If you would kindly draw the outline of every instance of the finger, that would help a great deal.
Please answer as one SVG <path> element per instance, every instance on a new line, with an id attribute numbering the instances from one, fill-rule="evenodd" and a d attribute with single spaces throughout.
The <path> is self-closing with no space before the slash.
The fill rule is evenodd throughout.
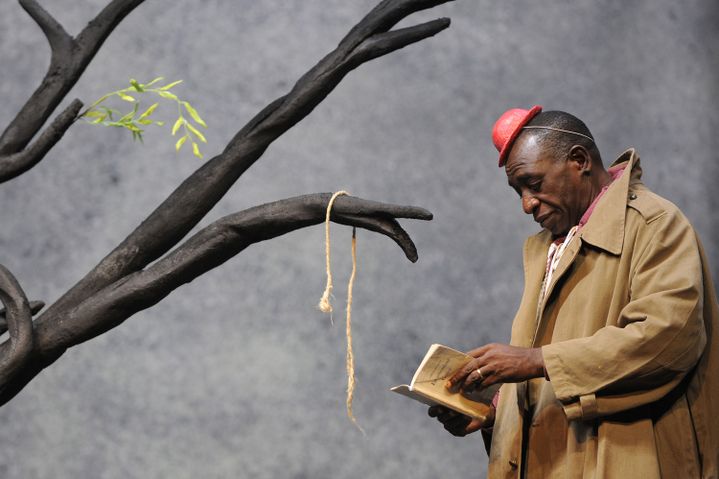
<path id="1" fill-rule="evenodd" d="M 347 224 L 363 228 L 386 235 L 395 241 L 403 250 L 407 258 L 412 262 L 416 262 L 418 258 L 417 249 L 409 235 L 394 218 L 384 217 L 375 218 L 352 214 L 344 214 L 332 219 L 338 223 Z"/>
<path id="2" fill-rule="evenodd" d="M 492 406 L 484 421 L 482 425 L 482 427 L 489 428 L 493 427 L 495 421 L 496 415 L 496 409 Z"/>
<path id="3" fill-rule="evenodd" d="M 440 413 L 437 417 L 438 420 L 444 424 L 455 419 L 456 417 L 461 416 L 460 414 L 452 410 L 448 409 L 446 409 L 446 410 Z"/>
<path id="4" fill-rule="evenodd" d="M 435 406 L 430 406 L 428 410 L 428 415 L 431 417 L 438 417 L 440 413 L 446 412 L 447 408 L 443 406 L 439 405 L 433 405 Z"/>
<path id="5" fill-rule="evenodd" d="M 467 354 L 475 358 L 478 358 L 484 354 L 492 345 L 493 344 L 488 344 L 486 345 L 485 345 L 467 352 Z"/>
<path id="6" fill-rule="evenodd" d="M 453 392 L 457 392 L 469 374 L 476 369 L 476 362 L 473 360 L 467 363 L 455 372 L 449 379 L 445 385 L 447 389 Z"/>
<path id="7" fill-rule="evenodd" d="M 482 368 L 477 368 L 470 373 L 462 384 L 462 389 L 466 391 L 470 391 L 478 387 L 483 384 L 483 381 L 486 377 L 484 373 L 479 370 Z"/>
<path id="8" fill-rule="evenodd" d="M 493 374 L 490 374 L 485 376 L 485 377 L 481 382 L 481 387 L 488 387 L 495 384 L 502 382 L 504 382 L 497 375 Z"/>
<path id="9" fill-rule="evenodd" d="M 444 422 L 444 427 L 447 431 L 456 436 L 461 437 L 465 436 L 467 433 L 467 428 L 472 422 L 472 418 L 462 415 L 460 415 L 445 423 Z"/>
<path id="10" fill-rule="evenodd" d="M 472 419 L 470 423 L 465 427 L 465 432 L 466 434 L 470 434 L 475 432 L 482 428 L 486 423 L 486 421 L 484 421 L 474 418 L 476 419 Z"/>

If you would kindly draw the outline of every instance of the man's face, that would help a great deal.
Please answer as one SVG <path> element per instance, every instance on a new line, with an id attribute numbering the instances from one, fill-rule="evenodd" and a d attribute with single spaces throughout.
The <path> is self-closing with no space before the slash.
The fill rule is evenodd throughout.
<path id="1" fill-rule="evenodd" d="M 568 151 L 557 159 L 550 150 L 541 147 L 535 136 L 524 134 L 517 139 L 508 157 L 505 167 L 509 185 L 520 195 L 524 212 L 533 215 L 533 219 L 555 236 L 565 235 L 570 228 L 577 224 L 589 204 L 586 189 L 583 185 L 581 167 L 577 162 L 570 160 Z"/>

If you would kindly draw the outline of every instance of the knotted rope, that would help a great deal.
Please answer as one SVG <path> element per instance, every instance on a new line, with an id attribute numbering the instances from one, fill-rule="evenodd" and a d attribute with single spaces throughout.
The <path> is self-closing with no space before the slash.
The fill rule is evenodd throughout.
<path id="1" fill-rule="evenodd" d="M 355 426 L 365 435 L 365 432 L 357 422 L 354 416 L 352 407 L 355 385 L 354 357 L 353 355 L 351 325 L 352 294 L 356 271 L 357 264 L 356 253 L 356 228 L 353 227 L 352 234 L 352 245 L 351 249 L 352 259 L 352 270 L 348 284 L 347 291 L 346 324 L 346 338 L 347 342 L 346 355 L 346 368 L 348 380 L 347 386 L 346 407 L 348 416 Z M 331 270 L 330 251 L 330 222 L 331 210 L 335 201 L 339 196 L 348 195 L 347 191 L 339 191 L 334 193 L 329 202 L 327 207 L 325 221 L 325 240 L 326 274 L 327 278 L 326 287 L 318 305 L 319 308 L 322 312 L 331 314 L 333 310 L 330 300 L 331 293 L 333 286 Z"/>

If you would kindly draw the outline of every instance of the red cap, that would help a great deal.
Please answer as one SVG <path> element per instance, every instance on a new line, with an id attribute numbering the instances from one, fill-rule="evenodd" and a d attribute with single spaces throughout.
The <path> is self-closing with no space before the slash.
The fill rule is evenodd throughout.
<path id="1" fill-rule="evenodd" d="M 499 153 L 499 167 L 505 166 L 504 165 L 512 145 L 524 126 L 535 116 L 542 111 L 542 106 L 536 105 L 529 110 L 515 108 L 507 111 L 501 115 L 494 125 L 492 131 L 492 136 L 493 142 Z"/>

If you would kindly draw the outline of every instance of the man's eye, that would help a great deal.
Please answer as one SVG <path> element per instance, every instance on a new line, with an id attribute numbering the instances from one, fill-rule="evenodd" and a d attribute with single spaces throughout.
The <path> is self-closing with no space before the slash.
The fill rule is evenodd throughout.
<path id="1" fill-rule="evenodd" d="M 529 189 L 535 192 L 538 192 L 541 188 L 541 181 L 538 181 L 530 183 L 527 185 Z"/>

